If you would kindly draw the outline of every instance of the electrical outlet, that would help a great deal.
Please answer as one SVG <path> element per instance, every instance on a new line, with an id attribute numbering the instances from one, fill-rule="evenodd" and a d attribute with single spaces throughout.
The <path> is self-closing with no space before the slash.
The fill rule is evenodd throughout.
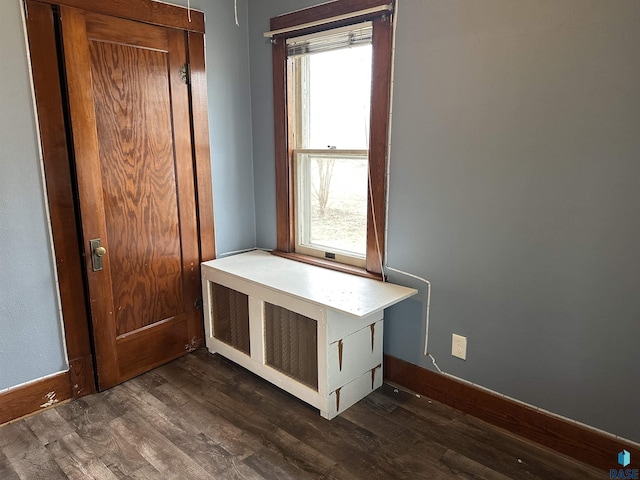
<path id="1" fill-rule="evenodd" d="M 452 356 L 459 358 L 466 361 L 467 338 L 463 336 L 455 334 L 452 334 L 452 353 L 451 351 Z"/>

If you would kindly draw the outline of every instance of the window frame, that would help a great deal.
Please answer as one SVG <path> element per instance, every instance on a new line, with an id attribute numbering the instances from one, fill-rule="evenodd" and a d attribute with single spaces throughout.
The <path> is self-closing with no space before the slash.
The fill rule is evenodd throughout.
<path id="1" fill-rule="evenodd" d="M 393 10 L 358 13 L 382 6 L 393 5 L 393 0 L 338 0 L 272 18 L 270 23 L 271 31 L 291 29 L 274 35 L 272 41 L 276 186 L 276 216 L 277 246 L 274 254 L 362 276 L 381 279 L 385 252 L 387 164 L 391 86 L 393 19 Z M 368 20 L 372 22 L 373 32 L 372 74 L 369 149 L 370 186 L 368 190 L 366 263 L 364 269 L 295 252 L 295 200 L 293 118 L 288 112 L 294 108 L 292 86 L 288 80 L 292 73 L 287 60 L 287 38 L 321 32 L 348 25 L 360 23 Z M 357 14 L 347 19 L 330 20 L 338 16 Z M 327 22 L 306 28 L 307 23 Z"/>

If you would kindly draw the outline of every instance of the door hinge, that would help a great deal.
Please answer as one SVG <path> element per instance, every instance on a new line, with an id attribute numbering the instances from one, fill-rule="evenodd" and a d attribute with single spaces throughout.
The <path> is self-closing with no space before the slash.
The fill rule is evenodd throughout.
<path id="1" fill-rule="evenodd" d="M 184 83 L 188 85 L 190 82 L 190 69 L 189 64 L 183 64 L 179 69 L 179 74 L 180 80 Z"/>
<path id="2" fill-rule="evenodd" d="M 199 298 L 195 300 L 194 305 L 195 309 L 198 310 L 202 310 L 203 306 L 203 302 L 202 298 Z"/>

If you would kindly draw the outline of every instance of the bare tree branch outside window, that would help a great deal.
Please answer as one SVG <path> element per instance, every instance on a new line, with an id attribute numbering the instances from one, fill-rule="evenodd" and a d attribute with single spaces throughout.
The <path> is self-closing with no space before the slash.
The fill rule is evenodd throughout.
<path id="1" fill-rule="evenodd" d="M 313 192 L 318 202 L 320 216 L 324 218 L 329 198 L 331 181 L 335 162 L 335 158 L 317 158 L 315 159 L 318 172 L 319 181 L 317 186 L 313 185 Z"/>

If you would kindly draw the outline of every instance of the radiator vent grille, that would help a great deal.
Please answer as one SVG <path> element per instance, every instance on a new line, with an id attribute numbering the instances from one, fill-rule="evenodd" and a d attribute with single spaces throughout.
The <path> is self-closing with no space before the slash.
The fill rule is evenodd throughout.
<path id="1" fill-rule="evenodd" d="M 213 333 L 214 337 L 247 354 L 250 354 L 249 319 L 248 296 L 244 294 L 215 283 L 211 283 L 212 303 Z"/>
<path id="2" fill-rule="evenodd" d="M 266 364 L 303 383 L 308 386 L 317 390 L 318 386 L 317 343 L 317 322 L 307 317 L 269 303 L 265 303 L 265 336 Z"/>

